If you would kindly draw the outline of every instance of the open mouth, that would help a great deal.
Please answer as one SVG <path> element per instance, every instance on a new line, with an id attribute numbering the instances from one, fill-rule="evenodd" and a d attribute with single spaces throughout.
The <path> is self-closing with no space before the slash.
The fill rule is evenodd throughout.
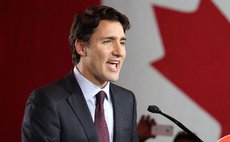
<path id="1" fill-rule="evenodd" d="M 111 60 L 107 62 L 110 72 L 111 71 L 115 72 L 119 70 L 119 67 L 120 61 L 116 60 Z"/>

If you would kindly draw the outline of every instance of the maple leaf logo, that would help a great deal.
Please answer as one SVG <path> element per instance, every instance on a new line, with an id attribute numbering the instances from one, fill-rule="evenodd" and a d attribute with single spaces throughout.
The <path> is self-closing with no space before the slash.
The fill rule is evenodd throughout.
<path id="1" fill-rule="evenodd" d="M 227 20 L 213 4 L 211 1 L 202 0 L 199 9 L 195 12 L 191 14 L 178 12 L 171 10 L 155 6 L 154 7 L 165 50 L 165 56 L 160 60 L 153 62 L 152 66 L 156 68 L 191 98 L 220 122 L 222 126 L 222 136 L 228 134 L 230 131 L 230 117 L 228 114 L 228 110 L 230 107 L 230 103 L 228 102 L 230 91 L 230 55 L 229 57 L 230 49 L 230 26 Z"/>

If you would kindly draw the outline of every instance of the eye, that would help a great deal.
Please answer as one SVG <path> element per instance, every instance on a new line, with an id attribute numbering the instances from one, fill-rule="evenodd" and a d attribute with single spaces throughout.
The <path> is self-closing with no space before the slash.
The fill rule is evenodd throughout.
<path id="1" fill-rule="evenodd" d="M 112 46 L 114 43 L 115 42 L 111 39 L 106 39 L 102 41 L 102 45 L 108 47 Z"/>
<path id="2" fill-rule="evenodd" d="M 121 40 L 123 41 L 120 41 L 121 46 L 122 45 L 126 45 L 126 41 L 125 40 Z"/>
<path id="3" fill-rule="evenodd" d="M 113 41 L 109 40 L 106 40 L 101 43 L 105 44 L 109 44 Z"/>

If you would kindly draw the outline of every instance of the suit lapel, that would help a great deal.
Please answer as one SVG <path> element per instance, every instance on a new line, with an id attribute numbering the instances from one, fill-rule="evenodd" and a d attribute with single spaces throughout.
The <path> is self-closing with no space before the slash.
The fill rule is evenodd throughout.
<path id="1" fill-rule="evenodd" d="M 135 104 L 132 103 L 134 103 L 132 99 L 127 95 L 128 92 L 122 89 L 111 83 L 110 89 L 113 102 L 114 118 L 114 142 L 122 142 L 127 141 L 125 142 L 132 141 L 138 141 L 138 137 L 134 132 L 135 123 L 134 120 L 136 120 L 136 113 L 134 112 L 130 112 Z"/>
<path id="2" fill-rule="evenodd" d="M 73 72 L 72 72 L 68 74 L 66 78 L 66 87 L 68 91 L 72 93 L 67 99 L 76 116 L 80 122 L 88 138 L 89 142 L 94 142 L 98 141 L 97 134 L 92 118 L 86 102 L 82 92 L 73 74 Z"/>
<path id="3" fill-rule="evenodd" d="M 119 140 L 120 136 L 120 135 L 119 131 L 120 132 L 119 128 L 121 128 L 121 122 L 120 124 L 121 119 L 119 118 L 123 115 L 121 113 L 123 108 L 121 104 L 120 105 L 120 101 L 123 101 L 119 99 L 119 95 L 122 93 L 117 89 L 116 90 L 114 86 L 111 82 L 110 90 L 113 103 L 114 119 L 114 139 L 113 137 L 114 142 L 121 141 L 123 140 Z"/>

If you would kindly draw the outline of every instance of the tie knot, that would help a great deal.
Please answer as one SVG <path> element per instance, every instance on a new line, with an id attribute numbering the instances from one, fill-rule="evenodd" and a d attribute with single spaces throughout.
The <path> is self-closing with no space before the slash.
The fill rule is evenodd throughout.
<path id="1" fill-rule="evenodd" d="M 103 104 L 105 96 L 106 96 L 106 93 L 103 91 L 99 91 L 96 96 L 96 104 Z"/>

